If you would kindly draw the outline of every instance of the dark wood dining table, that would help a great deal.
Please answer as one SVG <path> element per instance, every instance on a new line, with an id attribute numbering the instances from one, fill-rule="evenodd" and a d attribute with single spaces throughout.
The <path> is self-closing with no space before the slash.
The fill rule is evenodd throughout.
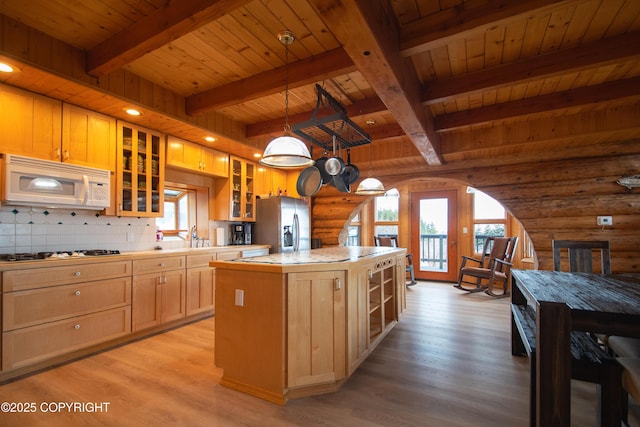
<path id="1" fill-rule="evenodd" d="M 571 372 L 570 335 L 572 330 L 625 336 L 640 337 L 640 274 L 622 274 L 604 275 L 589 273 L 576 273 L 536 270 L 521 270 L 515 269 L 511 271 L 512 285 L 512 304 L 529 304 L 536 312 L 536 378 L 530 379 L 537 382 L 536 393 L 536 421 L 538 426 L 571 426 Z"/>

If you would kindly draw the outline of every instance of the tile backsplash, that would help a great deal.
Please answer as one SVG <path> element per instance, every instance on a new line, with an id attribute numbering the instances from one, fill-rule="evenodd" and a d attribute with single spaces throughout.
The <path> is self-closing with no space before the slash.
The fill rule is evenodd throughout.
<path id="1" fill-rule="evenodd" d="M 27 253 L 32 252 L 85 250 L 94 249 L 105 249 L 125 251 L 152 250 L 156 244 L 155 237 L 155 220 L 151 218 L 104 216 L 94 211 L 66 209 L 53 209 L 17 206 L 1 206 L 0 211 L 0 253 Z"/>

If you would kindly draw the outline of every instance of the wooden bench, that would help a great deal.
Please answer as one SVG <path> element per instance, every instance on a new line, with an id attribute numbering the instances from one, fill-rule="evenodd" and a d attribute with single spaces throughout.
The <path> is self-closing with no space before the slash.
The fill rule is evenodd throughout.
<path id="1" fill-rule="evenodd" d="M 598 410 L 601 426 L 615 425 L 617 420 L 624 418 L 622 412 L 627 407 L 622 404 L 623 393 L 621 380 L 622 368 L 614 357 L 610 355 L 604 350 L 585 332 L 573 331 L 571 335 L 571 355 L 572 359 L 571 374 L 572 379 L 600 384 L 600 397 Z M 530 355 L 530 420 L 531 426 L 536 426 L 536 315 L 534 309 L 528 305 L 512 304 L 512 325 L 513 331 L 517 330 L 518 334 L 512 333 L 512 353 L 517 356 Z"/>

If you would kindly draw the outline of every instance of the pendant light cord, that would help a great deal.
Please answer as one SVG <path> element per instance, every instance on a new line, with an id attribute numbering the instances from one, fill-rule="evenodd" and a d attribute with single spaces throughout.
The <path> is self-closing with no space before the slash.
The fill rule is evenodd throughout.
<path id="1" fill-rule="evenodd" d="M 288 114 L 289 106 L 289 97 L 288 93 L 289 89 L 289 74 L 288 57 L 289 49 L 288 47 L 289 43 L 285 43 L 285 126 L 284 131 L 286 135 L 290 135 L 291 131 L 291 127 L 289 123 L 289 118 Z"/>

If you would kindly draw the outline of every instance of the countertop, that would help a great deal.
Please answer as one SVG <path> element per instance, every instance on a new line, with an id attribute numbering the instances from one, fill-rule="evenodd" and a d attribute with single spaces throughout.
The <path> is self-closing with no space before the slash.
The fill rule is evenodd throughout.
<path id="1" fill-rule="evenodd" d="M 84 263 L 98 263 L 122 260 L 146 259 L 158 257 L 188 255 L 237 251 L 242 252 L 260 249 L 269 249 L 270 245 L 231 245 L 229 246 L 216 246 L 196 248 L 185 248 L 152 250 L 121 252 L 120 254 L 99 256 L 92 256 L 70 257 L 62 259 L 44 259 L 24 261 L 0 261 L 0 271 L 19 270 L 24 269 L 72 265 Z"/>
<path id="2" fill-rule="evenodd" d="M 404 254 L 407 250 L 403 248 L 359 246 L 355 247 L 333 247 L 267 255 L 248 258 L 240 258 L 222 261 L 210 261 L 210 267 L 225 268 L 237 270 L 256 269 L 267 271 L 272 271 L 276 269 L 290 271 L 307 270 L 312 265 L 317 270 L 336 269 L 345 269 L 354 262 L 363 262 L 380 257 L 386 257 L 397 254 Z"/>

